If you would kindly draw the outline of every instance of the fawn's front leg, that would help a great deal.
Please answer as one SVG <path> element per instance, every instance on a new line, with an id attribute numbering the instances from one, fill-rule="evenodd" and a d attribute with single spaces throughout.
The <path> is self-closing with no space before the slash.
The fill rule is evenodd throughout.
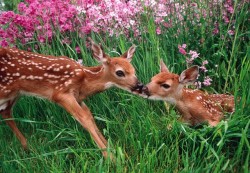
<path id="1" fill-rule="evenodd" d="M 107 144 L 106 140 L 101 134 L 95 123 L 94 119 L 90 111 L 87 107 L 88 106 L 80 106 L 73 95 L 69 94 L 59 94 L 53 98 L 59 104 L 65 108 L 70 114 L 74 116 L 74 117 L 90 134 L 100 149 L 102 149 L 102 153 L 105 158 L 107 158 L 108 154 L 106 150 L 107 148 Z"/>
<path id="2" fill-rule="evenodd" d="M 23 134 L 20 131 L 17 126 L 15 122 L 12 118 L 13 118 L 12 115 L 11 109 L 14 103 L 14 101 L 10 102 L 9 103 L 9 104 L 7 108 L 5 110 L 1 111 L 0 112 L 0 113 L 8 126 L 12 129 L 13 132 L 21 143 L 24 149 L 28 149 L 27 145 L 27 141 Z"/>
<path id="3" fill-rule="evenodd" d="M 89 113 L 87 114 L 91 114 L 92 118 L 91 119 L 94 126 L 96 132 L 101 139 L 103 143 L 107 146 L 107 141 L 98 128 L 91 113 L 89 109 L 85 104 L 83 101 L 81 104 L 82 109 L 86 111 L 87 112 Z"/>

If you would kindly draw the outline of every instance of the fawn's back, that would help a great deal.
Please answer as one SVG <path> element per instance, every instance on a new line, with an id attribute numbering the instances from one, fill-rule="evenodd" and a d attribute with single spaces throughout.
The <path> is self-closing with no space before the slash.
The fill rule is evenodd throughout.
<path id="1" fill-rule="evenodd" d="M 51 97 L 52 93 L 56 90 L 61 90 L 66 89 L 65 86 L 75 83 L 71 80 L 79 80 L 82 69 L 81 65 L 74 61 L 66 57 L 56 57 L 43 55 L 20 50 L 12 48 L 7 49 L 3 48 L 0 51 L 0 88 L 0 98 L 13 95 L 17 95 L 19 91 L 30 93 L 32 90 L 32 94 L 36 94 L 41 95 L 44 97 Z"/>
<path id="2" fill-rule="evenodd" d="M 183 119 L 189 122 L 193 125 L 207 121 L 211 124 L 209 125 L 214 125 L 218 124 L 220 120 L 224 118 L 224 113 L 227 112 L 234 112 L 234 98 L 232 95 L 220 94 L 211 94 L 211 95 L 205 92 L 199 90 L 195 90 L 184 88 L 183 87 L 182 94 L 182 99 L 176 104 L 176 108 L 184 115 Z"/>

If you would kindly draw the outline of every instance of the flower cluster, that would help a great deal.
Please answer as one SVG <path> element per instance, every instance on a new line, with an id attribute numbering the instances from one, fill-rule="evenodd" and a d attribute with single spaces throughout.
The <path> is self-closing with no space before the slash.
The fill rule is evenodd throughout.
<path id="1" fill-rule="evenodd" d="M 2 27 L 0 27 L 0 46 L 6 46 L 9 44 L 18 42 L 17 40 L 24 44 L 35 39 L 42 43 L 52 38 L 53 34 L 55 34 L 55 30 L 59 30 L 61 32 L 74 31 L 74 25 L 78 24 L 76 16 L 77 17 L 78 13 L 74 5 L 71 5 L 69 0 L 46 0 L 42 1 L 38 0 L 26 0 L 26 3 L 21 2 L 18 6 L 19 14 L 15 14 L 14 12 L 10 11 L 5 12 L 1 13 L 0 18 L 0 23 Z"/>
<path id="2" fill-rule="evenodd" d="M 169 0 L 144 0 L 140 1 L 136 0 L 42 0 L 26 0 L 18 5 L 18 14 L 11 11 L 0 13 L 0 46 L 5 46 L 16 43 L 18 40 L 23 44 L 36 40 L 42 43 L 48 40 L 48 41 L 59 31 L 60 33 L 71 32 L 77 32 L 81 35 L 85 35 L 91 32 L 102 33 L 107 33 L 112 36 L 117 36 L 121 34 L 134 37 L 139 36 L 143 32 L 147 32 L 147 29 L 140 27 L 145 20 L 142 16 L 152 17 L 156 26 L 156 34 L 160 35 L 169 28 L 176 24 L 185 24 L 184 16 L 185 17 L 198 24 L 200 19 L 213 14 L 207 14 L 206 5 L 202 0 L 197 0 L 195 3 Z M 208 3 L 214 6 L 218 5 L 222 5 L 223 9 L 223 18 L 225 22 L 228 22 L 230 17 L 234 12 L 232 0 L 228 0 L 221 2 L 214 0 L 214 2 Z M 215 23 L 215 27 L 214 34 L 218 33 L 218 23 Z M 233 28 L 227 33 L 233 35 L 234 33 Z"/>
<path id="3" fill-rule="evenodd" d="M 138 16 L 141 12 L 143 10 L 140 2 L 135 0 L 131 0 L 127 2 L 119 0 L 107 0 L 99 1 L 101 0 L 96 1 L 92 0 L 79 0 L 76 5 L 79 15 L 81 19 L 81 33 L 87 34 L 91 32 L 91 31 L 101 33 L 99 32 L 108 33 L 111 35 L 118 35 L 123 34 L 128 35 L 129 31 L 133 30 L 133 33 L 136 37 L 139 33 L 139 20 Z"/>
<path id="4" fill-rule="evenodd" d="M 188 53 L 186 49 L 187 47 L 187 45 L 185 44 L 181 44 L 183 45 L 178 45 L 178 47 L 179 53 L 180 53 L 185 56 L 186 60 L 186 61 L 188 65 L 189 66 L 193 64 L 194 64 L 194 60 L 198 58 L 200 54 L 197 51 L 191 50 L 190 49 Z M 207 68 L 206 67 L 207 63 L 208 65 L 208 61 L 206 60 L 204 61 L 202 61 L 202 65 L 199 68 L 201 73 L 202 72 L 205 76 L 203 80 L 203 82 L 199 81 L 195 83 L 198 88 L 201 88 L 202 84 L 205 86 L 207 86 L 211 85 L 212 80 L 208 75 L 207 77 L 206 72 L 208 72 Z"/>
<path id="5" fill-rule="evenodd" d="M 220 23 L 220 25 L 229 25 L 230 30 L 228 30 L 228 34 L 230 35 L 234 35 L 234 27 L 235 21 L 233 17 L 234 16 L 234 12 L 240 9 L 241 9 L 242 5 L 245 4 L 249 4 L 250 1 L 248 0 L 243 0 L 239 1 L 236 3 L 235 4 L 233 0 L 225 0 L 223 1 L 213 0 L 212 3 L 209 4 L 209 8 L 213 9 L 220 8 L 221 10 L 221 14 L 217 13 L 219 12 L 215 12 L 211 14 L 210 15 L 210 16 L 214 16 L 216 15 L 220 16 L 221 15 L 224 22 L 225 23 Z M 218 21 L 215 21 L 214 23 L 214 27 L 213 34 L 218 34 L 219 32 L 219 25 Z M 230 23 L 231 21 L 231 25 Z"/>

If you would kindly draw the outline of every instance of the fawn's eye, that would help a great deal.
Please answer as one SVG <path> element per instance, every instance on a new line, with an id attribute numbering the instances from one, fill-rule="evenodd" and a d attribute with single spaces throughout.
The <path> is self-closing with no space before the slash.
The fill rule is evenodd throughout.
<path id="1" fill-rule="evenodd" d="M 125 75 L 123 71 L 119 70 L 117 72 L 116 70 L 116 75 L 120 77 L 125 77 Z"/>
<path id="2" fill-rule="evenodd" d="M 163 84 L 160 86 L 166 89 L 170 88 L 170 85 L 166 84 Z"/>

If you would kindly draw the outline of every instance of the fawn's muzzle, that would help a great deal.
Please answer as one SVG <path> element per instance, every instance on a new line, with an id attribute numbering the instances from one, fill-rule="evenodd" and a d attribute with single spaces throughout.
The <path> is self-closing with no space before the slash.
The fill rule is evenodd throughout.
<path id="1" fill-rule="evenodd" d="M 142 93 L 143 87 L 144 89 L 144 84 L 140 83 L 142 82 L 137 82 L 136 86 L 131 89 L 131 91 L 135 91 L 139 93 Z"/>
<path id="2" fill-rule="evenodd" d="M 144 86 L 142 90 L 142 94 L 144 94 L 148 96 L 149 98 L 150 94 L 150 93 L 147 86 Z"/>

